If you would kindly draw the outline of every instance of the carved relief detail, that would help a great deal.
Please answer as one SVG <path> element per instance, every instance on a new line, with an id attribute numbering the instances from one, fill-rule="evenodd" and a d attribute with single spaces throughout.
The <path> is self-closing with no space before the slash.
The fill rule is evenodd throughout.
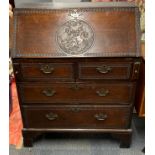
<path id="1" fill-rule="evenodd" d="M 14 25 L 13 44 L 13 49 L 11 49 L 11 56 L 14 57 L 63 57 L 67 54 L 80 56 L 80 54 L 84 54 L 81 56 L 88 57 L 94 57 L 104 56 L 111 57 L 114 55 L 120 57 L 131 56 L 139 55 L 140 44 L 139 37 L 140 39 L 139 22 L 139 12 L 137 8 L 133 7 L 120 7 L 114 6 L 116 7 L 89 8 L 85 8 L 59 9 L 50 9 L 50 8 L 45 10 L 43 9 L 30 9 L 26 8 L 20 9 L 15 9 L 14 14 Z M 87 52 L 93 44 L 94 36 L 93 30 L 92 29 L 90 25 L 86 22 L 82 20 L 77 18 L 81 17 L 85 12 L 105 12 L 108 11 L 108 12 L 115 11 L 126 11 L 135 12 L 135 16 L 136 16 L 135 20 L 136 34 L 137 32 L 136 43 L 137 49 L 135 52 L 131 51 L 127 52 L 122 51 L 115 53 L 111 51 L 106 51 L 102 52 L 99 51 L 94 53 L 90 52 Z M 67 22 L 60 26 L 56 34 L 57 42 L 58 45 L 63 52 L 57 52 L 53 53 L 50 49 L 45 53 L 41 51 L 39 50 L 41 49 L 28 49 L 24 50 L 19 48 L 16 44 L 16 40 L 17 38 L 16 34 L 19 30 L 18 23 L 18 17 L 21 16 L 25 16 L 44 15 L 49 15 L 53 13 L 64 13 L 68 12 L 69 14 L 70 21 Z M 65 46 L 64 47 L 62 43 L 61 44 L 58 42 L 59 38 L 59 34 L 63 33 L 63 27 L 64 29 L 66 23 L 73 22 L 73 21 L 78 22 L 76 23 L 81 22 L 86 28 L 87 29 L 82 28 L 85 32 L 89 32 L 89 36 L 93 36 L 91 38 L 87 38 L 86 41 L 83 40 L 85 47 L 82 48 L 82 43 L 76 49 L 80 51 L 80 52 L 69 51 L 63 50 Z M 72 49 L 75 48 L 72 43 Z M 85 46 L 88 44 L 90 46 Z M 60 36 L 61 39 L 61 34 Z"/>
<path id="2" fill-rule="evenodd" d="M 92 45 L 94 40 L 94 34 L 92 29 L 90 25 L 86 22 L 82 20 L 80 20 L 76 18 L 72 19 L 74 20 L 70 20 L 63 24 L 58 30 L 56 34 L 56 39 L 57 43 L 61 50 L 67 54 L 73 55 L 77 55 L 85 53 Z"/>

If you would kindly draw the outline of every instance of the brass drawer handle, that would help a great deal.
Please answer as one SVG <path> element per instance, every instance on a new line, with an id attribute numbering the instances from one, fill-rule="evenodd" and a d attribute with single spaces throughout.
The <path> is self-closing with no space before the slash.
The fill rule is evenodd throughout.
<path id="1" fill-rule="evenodd" d="M 54 70 L 54 68 L 49 65 L 42 65 L 40 70 L 45 74 L 49 74 L 53 72 Z"/>
<path id="2" fill-rule="evenodd" d="M 107 115 L 102 113 L 98 113 L 100 114 L 96 114 L 93 116 L 97 119 L 96 120 L 102 121 L 106 119 L 107 117 Z"/>
<path id="3" fill-rule="evenodd" d="M 73 112 L 79 112 L 81 109 L 78 107 L 72 107 L 71 110 Z"/>
<path id="4" fill-rule="evenodd" d="M 109 94 L 109 90 L 104 89 L 102 88 L 101 90 L 97 90 L 96 93 L 99 95 L 97 96 L 103 97 L 107 96 Z"/>
<path id="5" fill-rule="evenodd" d="M 57 92 L 55 90 L 47 89 L 48 90 L 43 90 L 42 92 L 44 95 L 49 97 L 54 96 L 54 94 Z"/>
<path id="6" fill-rule="evenodd" d="M 45 116 L 48 120 L 52 121 L 58 118 L 58 115 L 54 113 L 48 113 L 50 114 L 46 114 Z"/>
<path id="7" fill-rule="evenodd" d="M 101 66 L 96 68 L 96 70 L 100 73 L 105 74 L 112 70 L 113 69 L 109 66 L 103 65 Z"/>

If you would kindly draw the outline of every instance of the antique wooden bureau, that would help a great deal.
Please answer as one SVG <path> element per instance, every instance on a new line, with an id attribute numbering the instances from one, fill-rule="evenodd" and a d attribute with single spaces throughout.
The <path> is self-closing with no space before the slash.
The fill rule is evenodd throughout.
<path id="1" fill-rule="evenodd" d="M 118 138 L 121 143 L 120 147 L 129 147 L 130 145 L 132 132 L 131 123 L 133 107 L 136 93 L 136 86 L 138 81 L 141 62 L 139 43 L 140 32 L 139 31 L 139 9 L 132 4 L 124 3 L 78 3 L 74 4 L 50 3 L 42 4 L 23 4 L 14 10 L 14 33 L 13 37 L 14 43 L 12 51 L 12 57 L 14 70 L 23 122 L 23 137 L 25 146 L 32 146 L 33 139 L 40 134 L 47 132 L 84 132 L 109 133 Z"/>

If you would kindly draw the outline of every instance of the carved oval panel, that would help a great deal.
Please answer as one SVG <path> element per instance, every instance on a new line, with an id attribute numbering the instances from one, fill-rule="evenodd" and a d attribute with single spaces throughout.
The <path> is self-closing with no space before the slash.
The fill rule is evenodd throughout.
<path id="1" fill-rule="evenodd" d="M 94 34 L 92 29 L 90 25 L 84 21 L 77 19 L 72 20 L 68 21 L 61 26 L 59 28 L 56 35 L 56 38 L 58 45 L 61 49 L 64 52 L 71 55 L 77 55 L 82 54 L 88 51 L 88 49 L 92 46 L 94 39 Z"/>

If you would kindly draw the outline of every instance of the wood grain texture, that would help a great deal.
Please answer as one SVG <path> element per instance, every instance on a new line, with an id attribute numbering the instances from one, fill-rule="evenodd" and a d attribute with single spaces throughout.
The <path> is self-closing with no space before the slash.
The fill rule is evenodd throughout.
<path id="1" fill-rule="evenodd" d="M 132 65 L 132 63 L 120 62 L 109 63 L 102 61 L 104 62 L 93 62 L 89 63 L 87 62 L 83 63 L 79 63 L 79 79 L 99 79 L 97 80 L 104 79 L 128 79 L 130 78 L 130 74 Z M 109 67 L 109 71 L 108 69 Z"/>
<path id="2" fill-rule="evenodd" d="M 64 82 L 66 81 L 70 82 L 81 81 L 98 81 L 102 82 L 105 80 L 134 80 L 139 76 L 136 76 L 140 74 L 135 75 L 135 70 L 133 70 L 134 64 L 138 63 L 137 67 L 134 69 L 139 69 L 141 63 L 141 59 L 137 58 L 108 58 L 101 57 L 97 58 L 68 58 L 62 59 L 58 58 L 50 59 L 31 59 L 33 58 L 25 59 L 13 59 L 14 63 L 14 70 L 16 70 L 16 76 L 17 82 L 28 81 L 42 81 L 47 80 L 50 82 L 55 81 L 60 82 L 60 81 Z M 54 69 L 51 71 L 52 72 L 47 74 L 43 72 L 42 67 L 46 66 L 44 67 L 48 66 Z M 103 66 L 110 67 L 110 70 L 105 73 L 100 72 L 98 69 L 105 67 Z"/>
<path id="3" fill-rule="evenodd" d="M 131 135 L 132 131 L 131 126 L 132 112 L 136 94 L 138 80 L 142 61 L 139 52 L 139 9 L 131 4 L 123 3 L 115 4 L 117 3 L 96 4 L 86 3 L 84 4 L 63 4 L 43 4 L 41 7 L 39 3 L 36 6 L 28 4 L 15 9 L 14 24 L 14 42 L 12 52 L 14 70 L 22 115 L 24 126 L 23 133 L 25 146 L 32 146 L 33 140 L 36 136 L 45 132 L 91 132 L 114 133 L 116 137 L 120 139 L 121 143 L 121 147 L 129 147 L 131 140 Z M 88 43 L 88 41 L 92 41 L 92 44 Z"/>
<path id="4" fill-rule="evenodd" d="M 25 80 L 44 81 L 44 80 L 51 81 L 73 81 L 74 79 L 73 68 L 73 64 L 71 63 L 28 63 L 24 64 L 21 64 L 21 73 Z"/>
<path id="5" fill-rule="evenodd" d="M 26 120 L 25 127 L 28 128 L 108 128 L 112 129 L 113 128 L 120 128 L 120 129 L 128 127 L 129 111 L 130 108 L 126 107 L 106 107 L 78 107 L 79 109 L 78 111 L 74 110 L 75 106 L 66 107 L 62 107 L 57 107 L 31 107 L 25 108 L 23 109 L 25 118 Z M 106 118 L 102 120 L 97 120 L 95 117 L 96 114 L 101 114 L 106 115 Z M 57 114 L 57 118 L 50 120 L 45 116 L 48 114 L 52 114 L 50 113 Z M 79 117 L 82 115 L 84 117 Z"/>
<path id="6" fill-rule="evenodd" d="M 135 8 L 119 8 L 115 9 L 107 7 L 101 8 L 82 8 L 77 11 L 80 14 L 79 19 L 85 22 L 91 26 L 94 32 L 94 42 L 91 48 L 83 54 L 79 54 L 75 55 L 67 54 L 60 48 L 56 40 L 57 31 L 62 25 L 68 21 L 74 20 L 69 16 L 72 9 L 52 10 L 47 9 L 43 10 L 27 9 L 23 10 L 19 9 L 15 10 L 15 15 L 14 19 L 15 26 L 14 43 L 13 56 L 20 57 L 66 57 L 70 57 L 74 56 L 83 57 L 106 56 L 108 57 L 117 56 L 139 56 L 139 48 L 138 37 L 139 27 L 137 19 L 138 13 Z"/>
<path id="7" fill-rule="evenodd" d="M 93 104 L 91 105 L 100 104 L 132 104 L 133 100 L 134 100 L 135 88 L 135 83 L 118 83 L 118 82 L 97 84 L 91 83 L 56 83 L 58 84 L 51 83 L 47 83 L 43 82 L 45 83 L 36 83 L 34 84 L 30 83 L 22 84 L 18 86 L 20 90 L 20 95 L 22 99 L 23 104 L 33 104 L 31 103 L 41 104 L 41 105 L 46 103 L 51 104 L 81 104 Z M 46 93 L 43 92 L 45 91 Z"/>
<path id="8" fill-rule="evenodd" d="M 137 113 L 139 117 L 145 117 L 145 63 L 143 60 L 143 62 L 140 69 L 140 78 L 137 85 L 137 93 L 135 103 L 135 108 Z"/>

